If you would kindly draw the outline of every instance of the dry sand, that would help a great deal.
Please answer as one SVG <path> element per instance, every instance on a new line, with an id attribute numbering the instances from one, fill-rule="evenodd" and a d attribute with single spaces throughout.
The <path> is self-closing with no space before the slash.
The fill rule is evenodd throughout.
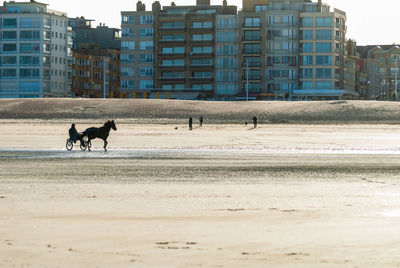
<path id="1" fill-rule="evenodd" d="M 0 137 L 0 267 L 399 267 L 400 172 L 400 126 L 370 121 L 336 125 L 340 120 L 309 121 L 304 124 L 271 124 L 265 121 L 256 129 L 240 124 L 208 124 L 191 132 L 187 130 L 185 115 L 191 111 L 185 110 L 172 116 L 160 117 L 159 124 L 151 124 L 150 117 L 116 117 L 118 130 L 110 133 L 108 153 L 101 151 L 101 142 L 94 142 L 94 152 L 66 151 L 64 147 L 69 124 L 74 120 L 79 130 L 98 124 L 112 116 L 73 117 L 73 113 L 51 117 L 52 112 L 42 108 L 40 114 L 23 119 L 20 109 L 3 108 L 6 101 L 0 101 L 1 128 Z M 245 119 L 255 111 L 245 108 L 225 117 Z M 398 104 L 383 103 L 377 110 L 394 109 Z M 209 103 L 197 103 L 205 108 Z M 390 122 L 395 123 L 397 119 L 391 117 Z M 359 105 L 347 102 L 343 105 Z M 296 103 L 292 105 L 316 105 Z M 335 104 L 321 103 L 326 106 Z"/>

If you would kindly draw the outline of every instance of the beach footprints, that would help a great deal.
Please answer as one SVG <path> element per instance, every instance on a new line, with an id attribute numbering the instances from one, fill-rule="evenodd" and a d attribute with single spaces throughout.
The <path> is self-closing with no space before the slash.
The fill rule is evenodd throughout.
<path id="1" fill-rule="evenodd" d="M 174 241 L 172 242 L 159 242 L 155 243 L 157 246 L 157 248 L 163 249 L 174 250 L 185 249 L 190 249 L 194 246 L 197 245 L 197 242 L 180 242 Z"/>

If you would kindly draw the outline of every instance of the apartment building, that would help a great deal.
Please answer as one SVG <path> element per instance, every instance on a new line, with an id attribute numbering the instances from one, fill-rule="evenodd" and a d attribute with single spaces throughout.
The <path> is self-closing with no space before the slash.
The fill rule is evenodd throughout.
<path id="1" fill-rule="evenodd" d="M 336 9 L 332 11 L 328 5 L 319 2 L 313 2 L 305 0 L 273 0 L 265 1 L 243 0 L 243 9 L 239 14 L 239 24 L 243 26 L 240 34 L 242 55 L 239 60 L 242 68 L 239 75 L 240 82 L 240 95 L 249 94 L 250 98 L 259 99 L 291 100 L 296 99 L 321 99 L 340 98 L 344 93 L 344 72 L 346 21 L 346 13 Z"/>
<path id="2" fill-rule="evenodd" d="M 71 97 L 71 81 L 72 41 L 71 37 L 72 33 L 71 29 L 68 25 L 67 13 L 47 9 L 47 4 L 40 3 L 32 0 L 29 2 L 5 2 L 0 8 L 0 98 L 26 98 L 49 97 Z"/>
<path id="3" fill-rule="evenodd" d="M 381 45 L 361 46 L 357 47 L 361 58 L 366 62 L 368 69 L 368 84 L 371 94 L 374 94 L 378 99 L 387 100 L 399 100 L 400 89 L 398 81 L 400 77 L 400 45 L 392 44 L 394 45 Z"/>
<path id="4" fill-rule="evenodd" d="M 127 93 L 132 97 L 143 98 L 210 99 L 230 99 L 236 97 L 237 79 L 237 57 L 238 53 L 237 38 L 237 7 L 228 5 L 212 6 L 207 0 L 198 0 L 196 6 L 179 6 L 173 5 L 161 8 L 160 4 L 156 1 L 152 6 L 152 11 L 146 11 L 144 4 L 138 2 L 136 11 L 122 13 L 121 86 L 121 90 Z"/>
<path id="5" fill-rule="evenodd" d="M 88 98 L 105 98 L 124 97 L 120 92 L 120 51 L 113 49 L 102 49 L 99 45 L 84 43 L 80 43 L 77 48 L 73 52 L 73 68 L 72 91 L 74 96 Z"/>

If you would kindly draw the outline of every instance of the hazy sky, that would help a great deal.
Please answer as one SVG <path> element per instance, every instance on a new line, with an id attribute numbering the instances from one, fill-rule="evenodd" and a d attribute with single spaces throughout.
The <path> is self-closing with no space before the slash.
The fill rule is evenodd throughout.
<path id="1" fill-rule="evenodd" d="M 340 9 L 347 13 L 347 28 L 348 26 L 347 38 L 355 39 L 359 45 L 386 44 L 400 43 L 400 32 L 398 29 L 398 20 L 400 4 L 400 0 L 326 0 L 322 2 L 329 4 L 332 7 Z M 132 11 L 136 10 L 136 0 L 70 0 L 66 1 L 58 0 L 41 0 L 38 2 L 48 3 L 50 9 L 53 9 L 67 12 L 70 17 L 84 16 L 95 20 L 93 26 L 103 23 L 110 27 L 115 27 L 120 28 L 120 11 Z M 178 5 L 195 5 L 195 0 L 160 0 L 161 5 L 169 5 L 173 1 Z M 241 8 L 242 0 L 227 0 L 229 5 L 236 5 Z M 152 0 L 142 0 L 146 5 L 147 10 L 151 9 Z M 222 0 L 211 0 L 211 4 L 222 4 Z"/>

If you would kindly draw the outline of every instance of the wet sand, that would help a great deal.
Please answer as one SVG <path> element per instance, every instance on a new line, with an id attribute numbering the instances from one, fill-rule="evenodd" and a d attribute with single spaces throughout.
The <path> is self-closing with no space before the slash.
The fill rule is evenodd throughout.
<path id="1" fill-rule="evenodd" d="M 400 127 L 396 125 L 261 125 L 256 129 L 242 125 L 207 125 L 189 132 L 184 124 L 134 125 L 122 122 L 117 124 L 118 132 L 111 132 L 107 154 L 102 151 L 101 142 L 94 142 L 94 152 L 81 152 L 78 148 L 69 153 L 64 148 L 68 123 L 40 121 L 3 121 L 0 139 L 0 266 L 5 267 L 209 267 L 396 267 L 400 265 L 398 240 L 400 212 Z M 76 123 L 79 130 L 92 125 Z"/>

